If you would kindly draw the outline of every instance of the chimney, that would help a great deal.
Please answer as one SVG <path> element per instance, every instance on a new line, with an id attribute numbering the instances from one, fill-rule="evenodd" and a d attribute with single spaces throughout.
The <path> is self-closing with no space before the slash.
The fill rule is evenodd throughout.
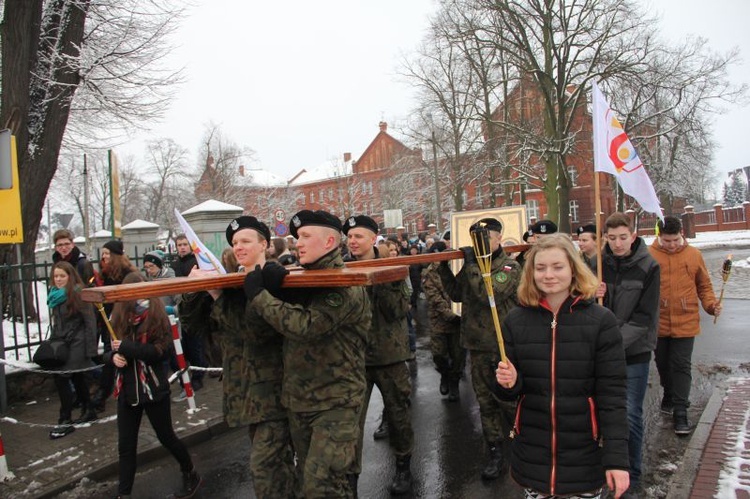
<path id="1" fill-rule="evenodd" d="M 343 155 L 343 161 L 346 163 L 350 161 L 351 161 L 351 153 L 349 152 L 345 152 Z"/>
<path id="2" fill-rule="evenodd" d="M 240 165 L 239 168 L 239 175 L 242 177 L 246 176 L 245 175 L 245 169 L 244 165 Z"/>
<path id="3" fill-rule="evenodd" d="M 386 132 L 387 130 L 387 122 L 383 121 L 382 120 L 379 124 L 379 128 L 381 132 Z"/>

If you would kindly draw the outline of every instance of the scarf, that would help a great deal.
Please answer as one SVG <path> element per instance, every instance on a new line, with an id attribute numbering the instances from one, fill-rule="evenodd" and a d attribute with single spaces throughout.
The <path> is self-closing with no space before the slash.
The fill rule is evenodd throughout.
<path id="1" fill-rule="evenodd" d="M 48 298 L 47 302 L 49 308 L 54 308 L 66 302 L 67 300 L 67 293 L 65 288 L 51 287 L 48 293 Z"/>

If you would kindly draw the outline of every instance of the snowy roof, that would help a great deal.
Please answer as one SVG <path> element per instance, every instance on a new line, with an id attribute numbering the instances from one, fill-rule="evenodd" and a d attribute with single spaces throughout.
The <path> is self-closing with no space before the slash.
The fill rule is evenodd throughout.
<path id="1" fill-rule="evenodd" d="M 105 230 L 98 230 L 90 237 L 97 238 L 111 237 L 112 235 L 111 231 Z"/>
<path id="2" fill-rule="evenodd" d="M 310 170 L 304 170 L 295 177 L 291 183 L 293 185 L 300 185 L 338 177 L 346 176 L 352 174 L 352 160 L 344 162 L 342 158 L 333 160 L 329 160 Z"/>
<path id="3" fill-rule="evenodd" d="M 86 240 L 84 236 L 77 236 L 73 241 L 73 243 L 78 244 L 85 244 L 86 242 Z"/>
<path id="4" fill-rule="evenodd" d="M 241 211 L 244 209 L 238 206 L 232 205 L 215 200 L 208 200 L 202 203 L 182 212 L 181 214 L 184 215 L 201 212 L 208 212 L 215 211 L 219 212 L 228 211 Z"/>
<path id="5" fill-rule="evenodd" d="M 268 187 L 287 187 L 287 179 L 263 169 L 254 169 L 252 170 L 246 170 L 245 176 L 238 177 L 242 183 L 249 187 L 253 186 Z"/>
<path id="6" fill-rule="evenodd" d="M 122 229 L 138 229 L 157 228 L 160 226 L 154 223 L 139 219 L 137 219 L 122 227 Z"/>

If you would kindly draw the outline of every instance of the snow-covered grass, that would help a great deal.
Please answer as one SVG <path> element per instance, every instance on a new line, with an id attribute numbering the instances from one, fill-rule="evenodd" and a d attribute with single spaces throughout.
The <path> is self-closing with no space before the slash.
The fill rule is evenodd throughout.
<path id="1" fill-rule="evenodd" d="M 2 330 L 5 348 L 12 347 L 17 344 L 22 345 L 39 341 L 46 334 L 49 324 L 49 310 L 47 306 L 47 286 L 45 282 L 36 281 L 34 294 L 38 297 L 38 310 L 39 322 L 30 323 L 26 325 L 20 322 L 15 322 L 5 319 L 2 322 Z M 38 367 L 32 363 L 29 353 L 29 349 L 25 347 L 21 347 L 17 350 L 9 350 L 4 358 L 10 361 L 18 361 L 24 363 L 29 363 L 31 367 Z M 5 366 L 6 373 L 17 371 L 19 368 L 12 366 Z M 29 332 L 29 337 L 27 342 L 26 335 L 26 331 L 27 327 Z M 36 347 L 31 347 L 32 354 Z M 19 341 L 16 343 L 16 336 Z M 14 338 L 14 328 L 16 333 Z"/>

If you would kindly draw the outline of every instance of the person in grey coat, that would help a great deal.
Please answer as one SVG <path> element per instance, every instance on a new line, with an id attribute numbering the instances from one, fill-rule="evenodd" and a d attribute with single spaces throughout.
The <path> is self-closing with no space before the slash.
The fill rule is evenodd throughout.
<path id="1" fill-rule="evenodd" d="M 84 285 L 75 268 L 69 262 L 59 261 L 52 266 L 51 286 L 48 295 L 48 304 L 51 310 L 50 319 L 51 328 L 50 339 L 63 338 L 68 345 L 69 355 L 66 363 L 59 368 L 60 371 L 78 370 L 93 366 L 91 359 L 96 353 L 96 322 L 92 305 L 81 301 L 80 292 Z M 50 438 L 61 438 L 73 431 L 72 411 L 75 398 L 70 386 L 72 381 L 77 398 L 82 402 L 83 411 L 80 418 L 74 423 L 81 423 L 98 419 L 90 399 L 89 388 L 84 372 L 55 374 L 55 382 L 61 402 L 58 424 L 50 433 Z"/>

